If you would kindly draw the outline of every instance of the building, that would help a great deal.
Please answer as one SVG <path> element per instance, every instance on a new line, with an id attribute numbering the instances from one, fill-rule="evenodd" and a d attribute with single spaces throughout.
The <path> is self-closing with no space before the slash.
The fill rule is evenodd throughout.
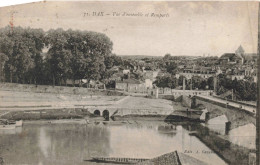
<path id="1" fill-rule="evenodd" d="M 146 79 L 150 79 L 153 83 L 155 81 L 157 76 L 159 72 L 159 70 L 155 71 L 146 70 L 144 73 L 145 80 Z"/>
<path id="2" fill-rule="evenodd" d="M 245 70 L 245 76 L 250 77 L 250 76 L 254 76 L 255 73 L 256 75 L 256 70 L 255 69 L 251 67 L 247 67 Z"/>
<path id="3" fill-rule="evenodd" d="M 237 79 L 238 80 L 243 80 L 245 77 L 245 75 L 231 75 L 231 79 L 233 80 Z"/>
<path id="4" fill-rule="evenodd" d="M 153 88 L 153 81 L 150 79 L 145 79 L 145 87 L 146 89 L 150 89 Z"/>
<path id="5" fill-rule="evenodd" d="M 195 76 L 198 76 L 202 78 L 207 79 L 210 77 L 214 77 L 216 74 L 217 73 L 215 69 L 213 69 L 210 67 L 200 67 L 194 66 L 191 68 L 185 68 L 181 70 L 177 75 L 176 73 L 176 78 L 180 78 L 178 77 L 183 76 L 187 79 L 190 79 Z"/>
<path id="6" fill-rule="evenodd" d="M 236 53 L 226 53 L 221 56 L 219 60 L 220 64 L 240 64 L 242 65 L 246 63 L 253 63 L 251 62 L 255 63 L 257 58 L 257 54 L 255 53 L 245 53 L 245 52 L 242 46 L 240 45 L 236 51 L 234 52 Z"/>
<path id="7" fill-rule="evenodd" d="M 140 80 L 130 79 L 124 79 L 120 81 L 117 80 L 116 83 L 115 88 L 118 90 L 122 90 L 127 92 L 142 93 L 146 92 L 146 87 L 145 82 L 139 81 Z"/>
<path id="8" fill-rule="evenodd" d="M 125 75 L 130 74 L 130 70 L 128 69 L 124 69 L 123 72 L 123 74 L 127 74 Z"/>

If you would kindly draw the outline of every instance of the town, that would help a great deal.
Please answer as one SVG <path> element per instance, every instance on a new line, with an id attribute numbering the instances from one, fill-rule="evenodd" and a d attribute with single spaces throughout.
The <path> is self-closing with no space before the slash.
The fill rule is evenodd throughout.
<path id="1" fill-rule="evenodd" d="M 154 122 L 163 121 L 168 125 L 153 127 L 163 132 L 175 132 L 177 128 L 176 123 L 190 122 L 195 123 L 206 123 L 204 126 L 195 124 L 195 128 L 185 124 L 190 135 L 194 135 L 209 146 L 212 150 L 205 148 L 199 151 L 195 149 L 185 149 L 183 153 L 196 154 L 201 153 L 215 156 L 214 151 L 222 158 L 219 162 L 235 163 L 239 161 L 254 162 L 254 141 L 255 135 L 251 136 L 245 143 L 238 139 L 233 139 L 233 132 L 238 129 L 255 130 L 256 101 L 257 97 L 256 88 L 257 54 L 245 52 L 241 45 L 233 52 L 227 52 L 219 56 L 179 56 L 168 54 L 163 56 L 127 55 L 123 56 L 112 54 L 112 41 L 105 35 L 101 33 L 57 29 L 51 30 L 46 33 L 43 30 L 8 26 L 0 31 L 1 61 L 1 112 L 0 116 L 3 129 L 21 127 L 20 122 L 34 120 L 45 123 L 73 123 L 78 121 L 68 121 L 63 119 L 83 119 L 78 122 L 89 125 L 101 122 L 105 125 L 120 125 L 133 122 L 138 123 L 145 119 Z M 146 161 L 149 159 L 93 157 L 97 161 Z M 232 150 L 223 150 L 207 138 L 208 135 L 212 139 L 218 139 L 221 144 L 229 137 L 228 143 L 232 146 Z M 180 158 L 182 153 L 173 152 L 168 157 Z M 206 136 L 204 134 L 205 129 L 209 129 L 213 132 Z M 234 155 L 234 151 L 241 153 L 241 160 Z M 169 124 L 174 124 L 169 129 Z M 185 158 L 186 161 L 193 158 Z"/>
<path id="2" fill-rule="evenodd" d="M 258 165 L 258 150 L 259 90 L 259 25 L 257 31 L 257 23 L 259 19 L 259 2 L 168 2 L 164 1 L 148 2 L 131 1 L 127 2 L 97 2 L 46 1 L 0 8 L 0 164 L 32 164 L 75 165 L 118 164 L 156 165 L 228 165 Z"/>
<path id="3" fill-rule="evenodd" d="M 123 56 L 112 54 L 112 41 L 102 34 L 97 34 L 90 32 L 64 31 L 60 29 L 54 31 L 50 31 L 46 37 L 48 44 L 43 43 L 44 37 L 43 31 L 36 29 L 26 29 L 16 28 L 10 38 L 11 31 L 6 31 L 12 27 L 7 27 L 2 32 L 1 44 L 4 49 L 1 55 L 1 82 L 42 85 L 76 86 L 93 88 L 98 89 L 112 89 L 132 93 L 155 94 L 154 89 L 158 88 L 160 93 L 167 93 L 173 89 L 180 90 L 213 90 L 215 95 L 225 98 L 241 101 L 248 101 L 255 105 L 256 97 L 256 85 L 257 79 L 256 74 L 257 62 L 257 53 L 246 53 L 241 45 L 233 52 L 228 52 L 218 56 L 185 56 L 179 56 L 168 54 L 162 56 Z M 21 37 L 29 33 L 37 37 L 37 45 L 33 44 L 34 48 L 17 50 L 19 48 L 27 45 L 23 45 L 17 41 L 14 45 L 13 50 L 8 49 L 12 44 L 12 38 Z M 75 37 L 82 35 L 98 36 L 97 44 L 105 44 L 98 50 L 94 49 L 94 45 L 87 45 L 88 40 L 83 39 L 79 42 Z M 33 39 L 28 37 L 22 39 L 29 43 Z M 86 54 L 86 49 L 93 47 L 92 51 Z M 12 55 L 15 51 L 17 51 L 17 55 Z M 65 42 L 66 35 L 69 35 Z M 20 61 L 17 63 L 13 60 Z M 44 49 L 46 51 L 41 53 Z"/>

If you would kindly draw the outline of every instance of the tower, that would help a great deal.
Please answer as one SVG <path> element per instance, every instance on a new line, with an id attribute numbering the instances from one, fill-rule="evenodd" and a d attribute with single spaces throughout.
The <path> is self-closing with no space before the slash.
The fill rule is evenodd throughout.
<path id="1" fill-rule="evenodd" d="M 236 57 L 237 55 L 240 59 L 241 57 L 241 64 L 245 63 L 244 62 L 244 54 L 245 52 L 242 46 L 240 45 L 236 51 L 235 50 Z"/>

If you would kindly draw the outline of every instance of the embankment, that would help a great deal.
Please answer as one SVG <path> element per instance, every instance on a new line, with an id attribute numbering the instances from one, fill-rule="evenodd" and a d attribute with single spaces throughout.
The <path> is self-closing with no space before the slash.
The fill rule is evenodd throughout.
<path id="1" fill-rule="evenodd" d="M 224 160 L 229 164 L 232 165 L 244 165 L 248 164 L 249 160 L 249 154 L 253 152 L 253 153 L 257 151 L 253 150 L 251 150 L 241 146 L 239 146 L 230 142 L 230 141 L 223 139 L 216 134 L 216 133 L 209 130 L 208 128 L 198 124 L 197 126 L 196 124 L 196 133 L 193 135 L 195 136 L 206 145 L 210 148 L 216 153 Z"/>
<path id="2" fill-rule="evenodd" d="M 54 109 L 56 110 L 50 109 L 42 110 L 24 111 L 11 111 L 1 116 L 0 119 L 17 120 L 50 120 L 69 119 L 82 119 L 86 117 L 87 116 L 91 117 L 94 115 L 90 113 L 89 113 L 87 109 L 73 108 L 68 108 L 66 109 Z"/>
<path id="3" fill-rule="evenodd" d="M 39 85 L 26 84 L 8 83 L 0 83 L 0 90 L 7 91 L 26 92 L 45 93 L 64 94 L 75 94 L 94 95 L 100 95 L 117 96 L 121 96 L 125 95 L 123 92 L 111 90 L 96 89 L 80 87 L 73 87 L 57 86 Z"/>

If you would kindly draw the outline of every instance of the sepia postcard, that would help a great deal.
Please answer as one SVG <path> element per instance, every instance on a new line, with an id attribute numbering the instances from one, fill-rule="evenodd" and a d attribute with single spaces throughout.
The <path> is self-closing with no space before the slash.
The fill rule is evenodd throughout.
<path id="1" fill-rule="evenodd" d="M 254 165 L 259 164 L 259 92 L 259 30 L 259 2 L 253 1 L 119 1 L 43 1 L 31 3 L 0 7 L 0 165 L 102 165 L 123 164 L 156 165 Z"/>

